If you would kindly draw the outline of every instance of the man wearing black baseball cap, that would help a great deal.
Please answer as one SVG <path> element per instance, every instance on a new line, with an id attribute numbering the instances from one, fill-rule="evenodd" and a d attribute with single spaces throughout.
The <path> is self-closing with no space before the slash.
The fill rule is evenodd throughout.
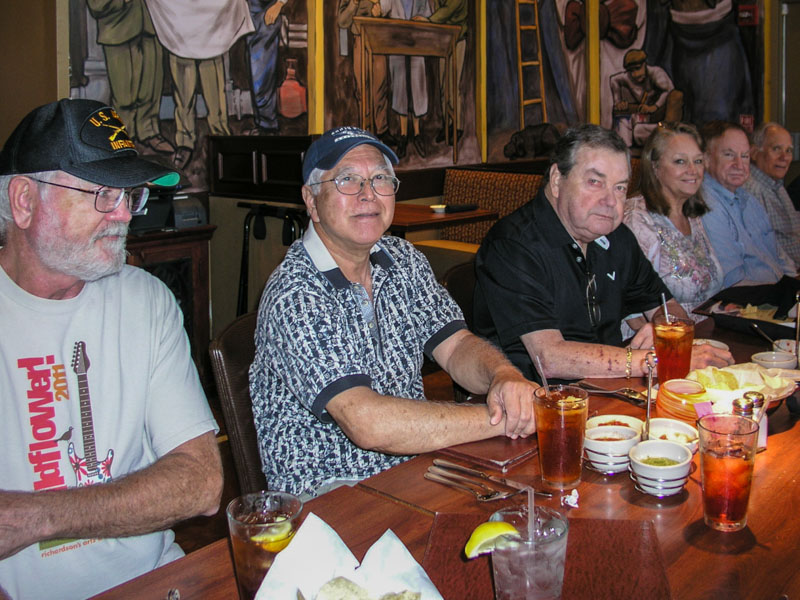
<path id="1" fill-rule="evenodd" d="M 354 127 L 341 127 L 328 131 L 312 144 L 304 158 L 302 195 L 311 221 L 302 239 L 295 242 L 267 283 L 260 305 L 256 339 L 256 356 L 250 371 L 251 396 L 264 469 L 271 486 L 307 496 L 317 495 L 345 482 L 357 481 L 406 460 L 410 455 L 504 434 L 513 438 L 530 435 L 535 430 L 532 409 L 533 385 L 495 349 L 467 331 L 460 309 L 436 279 L 424 256 L 405 240 L 384 235 L 392 220 L 398 181 L 392 169 L 398 157 L 372 134 Z M 459 383 L 474 393 L 487 393 L 487 405 L 463 405 L 425 401 L 420 370 L 425 355 L 434 359 Z"/>
<path id="2" fill-rule="evenodd" d="M 140 158 L 114 108 L 92 100 L 63 100 L 34 109 L 15 129 L 0 154 L 0 286 L 0 435 L 4 450 L 0 458 L 0 590 L 14 598 L 60 598 L 86 598 L 183 555 L 168 527 L 184 518 L 217 512 L 223 478 L 215 437 L 216 427 L 193 364 L 179 308 L 167 287 L 144 270 L 125 265 L 125 241 L 131 213 L 145 207 L 148 185 L 175 185 L 179 174 Z"/>

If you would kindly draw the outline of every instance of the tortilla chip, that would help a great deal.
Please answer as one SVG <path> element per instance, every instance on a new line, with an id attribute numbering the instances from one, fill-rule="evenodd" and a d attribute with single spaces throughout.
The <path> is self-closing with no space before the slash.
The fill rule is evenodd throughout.
<path id="1" fill-rule="evenodd" d="M 371 596 L 364 588 L 344 577 L 337 577 L 325 583 L 319 590 L 316 596 L 316 600 L 372 600 Z"/>
<path id="2" fill-rule="evenodd" d="M 713 367 L 706 367 L 706 368 L 693 371 L 688 374 L 686 378 L 697 381 L 707 389 L 732 390 L 738 389 L 740 386 L 738 379 L 733 373 Z"/>

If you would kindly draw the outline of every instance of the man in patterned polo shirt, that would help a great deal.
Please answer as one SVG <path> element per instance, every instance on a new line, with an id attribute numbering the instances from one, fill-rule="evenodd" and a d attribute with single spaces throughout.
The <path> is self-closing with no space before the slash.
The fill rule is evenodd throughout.
<path id="1" fill-rule="evenodd" d="M 757 127 L 753 135 L 751 150 L 750 176 L 743 187 L 758 200 L 764 208 L 775 233 L 778 243 L 794 262 L 795 266 L 800 265 L 800 213 L 796 210 L 784 185 L 784 178 L 793 159 L 794 149 L 790 133 L 782 126 L 773 122 L 766 122 Z"/>
<path id="2" fill-rule="evenodd" d="M 392 221 L 395 196 L 399 183 L 392 169 L 398 157 L 373 135 L 351 126 L 326 131 L 307 151 L 303 166 L 303 198 L 311 221 L 303 238 L 295 242 L 268 282 L 261 301 L 256 334 L 256 356 L 250 370 L 250 389 L 263 466 L 271 488 L 315 496 L 344 482 L 360 480 L 406 460 L 411 455 L 503 434 L 512 438 L 528 436 L 535 431 L 532 407 L 534 384 L 524 378 L 499 351 L 467 330 L 460 309 L 436 280 L 426 259 L 408 241 L 383 235 Z M 487 405 L 459 405 L 425 400 L 421 372 L 424 354 L 436 360 L 457 382 L 474 393 L 487 393 Z"/>

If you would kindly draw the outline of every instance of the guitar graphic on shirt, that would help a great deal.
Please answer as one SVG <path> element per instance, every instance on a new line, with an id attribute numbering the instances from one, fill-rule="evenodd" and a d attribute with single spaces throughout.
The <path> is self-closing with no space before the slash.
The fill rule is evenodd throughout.
<path id="1" fill-rule="evenodd" d="M 111 464 L 113 460 L 114 453 L 113 449 L 109 449 L 107 456 L 102 462 L 98 463 L 96 452 L 87 373 L 90 363 L 86 350 L 86 346 L 83 341 L 75 342 L 72 363 L 72 369 L 77 374 L 79 395 L 84 458 L 77 456 L 73 442 L 69 442 L 68 451 L 69 459 L 76 476 L 78 486 L 87 486 L 111 481 Z"/>

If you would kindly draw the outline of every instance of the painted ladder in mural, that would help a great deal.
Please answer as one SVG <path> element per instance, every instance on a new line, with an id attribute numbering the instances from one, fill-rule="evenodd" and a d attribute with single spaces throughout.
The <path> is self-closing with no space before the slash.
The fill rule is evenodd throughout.
<path id="1" fill-rule="evenodd" d="M 515 0 L 516 8 L 517 63 L 519 87 L 519 110 L 520 114 L 519 125 L 520 130 L 524 129 L 526 124 L 526 107 L 537 104 L 541 106 L 541 123 L 547 122 L 547 113 L 542 62 L 541 39 L 539 28 L 539 21 L 538 0 Z M 536 83 L 536 77 L 538 73 L 538 87 Z"/>

